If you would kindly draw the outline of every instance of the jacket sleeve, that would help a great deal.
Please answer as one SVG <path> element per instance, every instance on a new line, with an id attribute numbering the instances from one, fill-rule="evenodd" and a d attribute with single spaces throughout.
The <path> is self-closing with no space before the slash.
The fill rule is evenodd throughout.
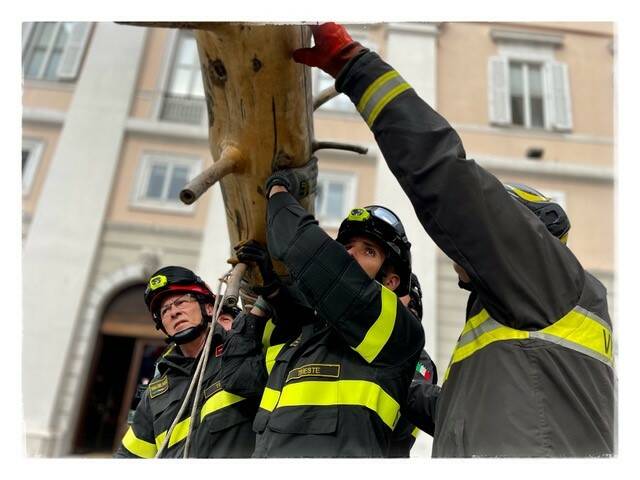
<path id="1" fill-rule="evenodd" d="M 266 319 L 243 312 L 234 320 L 233 327 L 225 341 L 221 363 L 220 379 L 223 388 L 229 392 L 247 398 L 261 396 L 265 385 L 267 377 L 262 350 L 261 338 Z"/>
<path id="2" fill-rule="evenodd" d="M 283 192 L 272 196 L 268 203 L 267 245 L 273 257 L 284 262 L 290 274 L 311 306 L 317 311 L 318 316 L 332 326 L 352 349 L 368 362 L 383 366 L 398 366 L 412 359 L 416 360 L 424 344 L 424 334 L 421 324 L 402 304 L 394 293 L 369 277 L 359 265 L 346 251 L 343 246 L 329 237 L 318 225 L 315 220 L 289 193 Z"/>
<path id="3" fill-rule="evenodd" d="M 273 316 L 267 323 L 262 343 L 265 348 L 278 344 L 294 340 L 300 333 L 302 324 L 308 322 L 310 318 L 314 316 L 315 312 L 308 304 L 297 288 L 293 285 L 282 285 L 277 293 L 274 297 L 266 299 L 273 311 Z"/>
<path id="4" fill-rule="evenodd" d="M 582 290 L 584 275 L 582 268 L 569 249 L 549 233 L 541 222 L 523 206 L 512 200 L 497 178 L 467 158 L 460 137 L 447 121 L 424 102 L 401 76 L 373 52 L 368 52 L 344 67 L 336 82 L 336 88 L 349 96 L 371 129 L 389 167 L 410 200 L 422 225 L 437 245 L 469 274 L 473 289 L 477 290 L 483 304 L 496 320 L 518 329 L 538 329 L 553 323 L 575 306 Z"/>
<path id="5" fill-rule="evenodd" d="M 133 421 L 123 438 L 120 446 L 114 455 L 115 458 L 154 458 L 157 452 L 153 427 L 153 423 L 149 401 L 148 390 L 146 390 L 134 414 Z"/>

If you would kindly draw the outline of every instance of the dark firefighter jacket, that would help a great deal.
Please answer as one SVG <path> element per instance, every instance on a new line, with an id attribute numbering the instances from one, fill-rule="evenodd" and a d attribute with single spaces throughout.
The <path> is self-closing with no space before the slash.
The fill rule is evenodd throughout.
<path id="1" fill-rule="evenodd" d="M 268 247 L 272 257 L 284 261 L 297 287 L 317 313 L 317 318 L 301 319 L 301 333 L 295 340 L 270 347 L 266 353 L 266 365 L 269 375 L 254 424 L 257 433 L 255 457 L 383 457 L 387 454 L 390 437 L 399 417 L 400 404 L 404 402 L 417 360 L 424 344 L 424 334 L 420 322 L 403 306 L 394 293 L 370 278 L 340 244 L 331 239 L 317 224 L 314 218 L 288 193 L 276 193 L 268 201 Z"/>
<path id="2" fill-rule="evenodd" d="M 373 132 L 387 164 L 409 198 L 422 225 L 436 244 L 471 276 L 471 295 L 467 319 L 448 367 L 437 406 L 433 456 L 609 456 L 614 450 L 614 383 L 612 329 L 603 285 L 583 268 L 571 251 L 550 233 L 530 210 L 509 197 L 499 180 L 466 156 L 460 137 L 445 119 L 428 106 L 400 75 L 374 53 L 367 52 L 347 64 L 336 81 L 336 90 L 347 93 Z"/>
<path id="3" fill-rule="evenodd" d="M 260 340 L 262 333 L 259 326 L 249 321 L 249 316 L 241 313 L 234 321 L 233 329 L 228 336 L 217 324 L 210 350 L 210 357 L 205 370 L 196 422 L 189 447 L 189 457 L 210 458 L 239 457 L 250 457 L 254 449 L 255 435 L 251 427 L 266 378 L 264 371 Z M 176 346 L 172 344 L 157 363 L 159 373 L 149 384 L 136 410 L 130 427 L 123 438 L 121 446 L 115 456 L 128 458 L 132 457 L 151 458 L 155 456 L 179 410 L 193 376 L 198 359 L 184 357 Z M 192 403 L 189 403 L 181 419 L 174 429 L 168 444 L 162 455 L 163 458 L 182 458 L 189 428 Z"/>
<path id="4" fill-rule="evenodd" d="M 425 385 L 437 388 L 437 370 L 434 363 L 426 351 L 427 350 L 423 350 L 420 355 L 411 384 L 409 388 L 409 393 L 405 404 L 401 405 L 401 416 L 393 432 L 390 444 L 389 452 L 388 456 L 393 458 L 408 457 L 418 435 L 420 430 L 432 436 L 434 431 L 433 417 L 428 415 L 424 415 L 421 408 L 417 416 L 419 423 L 413 423 L 408 415 L 408 408 L 418 403 L 422 404 L 422 397 L 416 394 Z"/>

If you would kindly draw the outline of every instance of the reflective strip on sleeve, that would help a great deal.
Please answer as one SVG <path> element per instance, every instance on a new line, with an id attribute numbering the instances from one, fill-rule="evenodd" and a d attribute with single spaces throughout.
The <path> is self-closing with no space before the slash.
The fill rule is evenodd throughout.
<path id="1" fill-rule="evenodd" d="M 246 399 L 245 398 L 223 390 L 216 393 L 207 400 L 202 407 L 200 416 L 201 422 L 208 415 L 241 401 Z"/>
<path id="2" fill-rule="evenodd" d="M 279 344 L 268 348 L 265 355 L 265 360 L 266 368 L 269 375 L 272 370 L 276 360 L 277 356 L 285 345 L 284 342 L 283 344 Z"/>
<path id="3" fill-rule="evenodd" d="M 367 123 L 370 128 L 377 117 L 384 107 L 401 93 L 411 88 L 411 87 L 397 72 L 392 70 L 383 74 L 374 81 L 365 91 L 358 103 L 357 108 L 363 118 Z"/>
<path id="4" fill-rule="evenodd" d="M 378 385 L 372 382 L 357 380 L 339 380 L 337 381 L 305 381 L 289 384 L 284 387 L 276 407 L 315 406 L 336 406 L 343 405 L 360 406 L 373 410 L 390 429 L 395 428 L 399 415 L 399 403 Z"/>
<path id="5" fill-rule="evenodd" d="M 379 316 L 367 332 L 363 340 L 354 350 L 359 353 L 369 364 L 375 359 L 388 341 L 392 333 L 395 323 L 397 311 L 397 296 L 390 290 L 383 286 L 381 288 L 381 310 Z"/>
<path id="6" fill-rule="evenodd" d="M 132 428 L 130 426 L 122 440 L 123 446 L 131 453 L 141 458 L 154 458 L 157 452 L 157 448 L 154 444 L 138 438 Z"/>
<path id="7" fill-rule="evenodd" d="M 275 324 L 273 323 L 272 319 L 269 319 L 266 324 L 264 330 L 262 338 L 262 344 L 265 349 L 269 348 L 271 345 L 271 336 L 275 328 Z"/>
<path id="8" fill-rule="evenodd" d="M 261 400 L 260 404 L 260 408 L 264 409 L 270 412 L 272 412 L 275 408 L 277 406 L 280 395 L 280 391 L 279 391 L 265 387 Z"/>
<path id="9" fill-rule="evenodd" d="M 174 445 L 183 440 L 187 437 L 189 429 L 190 423 L 190 417 L 189 417 L 177 423 L 172 433 L 168 443 L 167 448 L 170 448 Z M 168 431 L 165 431 L 156 436 L 155 440 L 157 448 L 160 448 Z"/>
<path id="10" fill-rule="evenodd" d="M 523 331 L 504 326 L 491 318 L 485 310 L 470 319 L 465 326 L 455 348 L 443 381 L 447 380 L 452 365 L 466 359 L 493 342 L 508 340 L 521 340 L 533 338 L 550 342 L 584 354 L 613 368 L 612 335 L 609 325 L 595 314 L 581 307 L 577 306 L 566 315 L 549 326 L 539 331 Z"/>
<path id="11" fill-rule="evenodd" d="M 420 432 L 420 429 L 418 427 L 414 427 L 414 428 L 411 433 L 412 436 L 417 439 L 418 436 Z"/>

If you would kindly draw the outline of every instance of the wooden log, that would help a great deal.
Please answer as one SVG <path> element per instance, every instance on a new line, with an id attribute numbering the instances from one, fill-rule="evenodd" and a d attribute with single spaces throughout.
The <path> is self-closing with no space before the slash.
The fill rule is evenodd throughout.
<path id="1" fill-rule="evenodd" d="M 224 160 L 229 149 L 236 150 L 233 172 L 220 180 L 225 207 L 230 243 L 234 246 L 251 239 L 266 243 L 266 203 L 263 187 L 270 174 L 278 168 L 304 165 L 311 157 L 313 138 L 313 121 L 312 88 L 309 69 L 292 61 L 291 55 L 294 50 L 309 45 L 310 29 L 301 25 L 266 25 L 239 23 L 216 23 L 194 30 L 200 56 L 209 122 L 209 142 L 214 164 Z M 244 279 L 251 285 L 262 283 L 258 273 L 249 269 Z M 313 211 L 315 196 L 310 196 L 301 203 L 309 210 Z M 280 264 L 277 269 L 281 275 L 287 272 Z"/>

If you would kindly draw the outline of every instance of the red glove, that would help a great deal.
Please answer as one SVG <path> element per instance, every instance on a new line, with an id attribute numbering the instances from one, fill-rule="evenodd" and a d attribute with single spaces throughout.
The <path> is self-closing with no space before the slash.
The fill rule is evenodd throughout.
<path id="1" fill-rule="evenodd" d="M 293 52 L 293 57 L 294 61 L 310 66 L 318 67 L 330 75 L 335 78 L 346 63 L 364 48 L 360 43 L 354 41 L 343 26 L 332 22 L 328 22 L 321 25 L 310 26 L 315 42 L 315 46 L 311 48 L 304 48 L 298 49 Z"/>

